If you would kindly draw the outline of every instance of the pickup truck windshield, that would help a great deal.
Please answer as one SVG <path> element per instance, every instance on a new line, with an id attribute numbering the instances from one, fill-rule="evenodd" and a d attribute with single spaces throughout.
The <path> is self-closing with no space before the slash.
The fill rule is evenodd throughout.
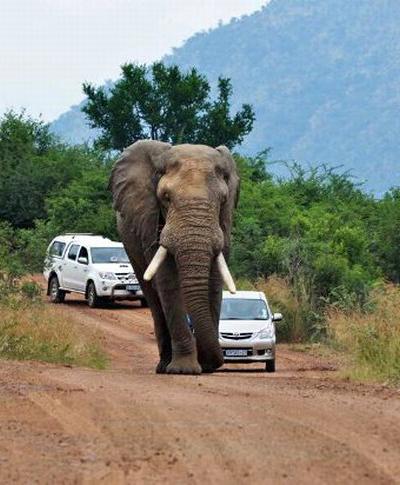
<path id="1" fill-rule="evenodd" d="M 107 247 L 103 248 L 91 248 L 91 255 L 93 264 L 100 263 L 129 263 L 129 260 L 124 248 L 122 247 Z"/>
<path id="2" fill-rule="evenodd" d="M 222 300 L 220 319 L 223 320 L 268 320 L 268 311 L 264 300 L 235 298 L 228 298 Z"/>

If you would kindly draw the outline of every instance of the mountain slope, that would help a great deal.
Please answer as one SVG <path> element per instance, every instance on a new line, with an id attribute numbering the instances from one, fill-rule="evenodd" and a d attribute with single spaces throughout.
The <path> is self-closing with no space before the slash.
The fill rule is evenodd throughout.
<path id="1" fill-rule="evenodd" d="M 229 76 L 233 82 L 236 107 L 245 101 L 254 104 L 257 120 L 254 129 L 240 149 L 245 152 L 254 153 L 268 146 L 273 148 L 273 158 L 296 159 L 305 164 L 314 163 L 342 164 L 359 178 L 367 180 L 366 187 L 379 193 L 395 184 L 400 184 L 400 151 L 398 147 L 400 136 L 400 35 L 400 2 L 395 0 L 273 0 L 260 11 L 204 33 L 196 34 L 165 60 L 170 63 L 176 63 L 185 68 L 195 66 L 215 84 L 218 75 Z"/>

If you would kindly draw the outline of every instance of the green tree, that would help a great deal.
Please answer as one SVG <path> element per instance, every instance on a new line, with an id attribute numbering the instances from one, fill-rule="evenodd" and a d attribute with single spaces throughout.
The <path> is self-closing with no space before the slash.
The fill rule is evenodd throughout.
<path id="1" fill-rule="evenodd" d="M 213 102 L 210 98 L 210 87 L 207 79 L 194 68 L 187 72 L 182 72 L 178 66 L 167 66 L 158 61 L 149 67 L 143 65 L 127 64 L 123 65 L 121 78 L 108 90 L 103 87 L 96 87 L 89 83 L 83 84 L 83 90 L 87 97 L 87 103 L 83 108 L 91 127 L 101 129 L 101 134 L 97 141 L 102 148 L 121 150 L 137 140 L 146 138 L 174 143 L 202 143 L 214 146 L 224 144 L 230 148 L 242 142 L 244 137 L 251 131 L 255 117 L 251 106 L 246 104 L 234 116 L 230 114 L 230 99 L 232 95 L 232 87 L 229 79 L 219 77 L 217 97 Z"/>
<path id="2" fill-rule="evenodd" d="M 84 146 L 70 147 L 62 144 L 50 133 L 47 125 L 40 121 L 34 120 L 23 113 L 18 114 L 11 111 L 5 114 L 0 120 L 0 220 L 7 221 L 16 228 L 32 228 L 36 219 L 43 219 L 47 218 L 46 199 L 59 192 L 73 180 L 81 177 L 83 173 L 102 168 L 106 162 L 103 154 L 98 151 Z"/>
<path id="3" fill-rule="evenodd" d="M 376 216 L 373 227 L 375 228 L 374 249 L 378 262 L 382 268 L 387 278 L 396 283 L 400 283 L 400 192 L 400 188 L 396 188 L 388 192 L 378 203 L 376 212 Z"/>

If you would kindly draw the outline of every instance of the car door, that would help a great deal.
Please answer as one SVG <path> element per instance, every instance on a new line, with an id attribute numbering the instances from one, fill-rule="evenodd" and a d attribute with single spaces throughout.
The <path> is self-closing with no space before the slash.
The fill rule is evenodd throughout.
<path id="1" fill-rule="evenodd" d="M 76 285 L 77 285 L 78 265 L 77 260 L 77 256 L 79 251 L 80 245 L 78 244 L 72 244 L 67 251 L 63 267 L 62 276 L 62 286 L 70 289 L 79 290 Z"/>
<path id="2" fill-rule="evenodd" d="M 78 255 L 77 260 L 77 264 L 76 273 L 74 274 L 75 280 L 76 289 L 81 291 L 85 291 L 88 271 L 89 256 L 87 248 L 81 245 Z"/>

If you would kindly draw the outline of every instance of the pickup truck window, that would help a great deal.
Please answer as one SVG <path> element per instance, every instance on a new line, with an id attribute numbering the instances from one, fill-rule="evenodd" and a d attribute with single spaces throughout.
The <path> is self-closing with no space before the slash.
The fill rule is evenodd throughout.
<path id="1" fill-rule="evenodd" d="M 63 253 L 66 243 L 58 241 L 55 241 L 51 246 L 49 252 L 50 256 L 57 257 L 61 257 Z"/>
<path id="2" fill-rule="evenodd" d="M 68 254 L 68 259 L 75 261 L 76 260 L 77 252 L 78 254 L 79 245 L 73 244 L 70 248 Z"/>
<path id="3" fill-rule="evenodd" d="M 129 263 L 129 259 L 123 247 L 99 247 L 95 248 L 91 248 L 92 261 L 94 264 L 99 263 Z"/>

